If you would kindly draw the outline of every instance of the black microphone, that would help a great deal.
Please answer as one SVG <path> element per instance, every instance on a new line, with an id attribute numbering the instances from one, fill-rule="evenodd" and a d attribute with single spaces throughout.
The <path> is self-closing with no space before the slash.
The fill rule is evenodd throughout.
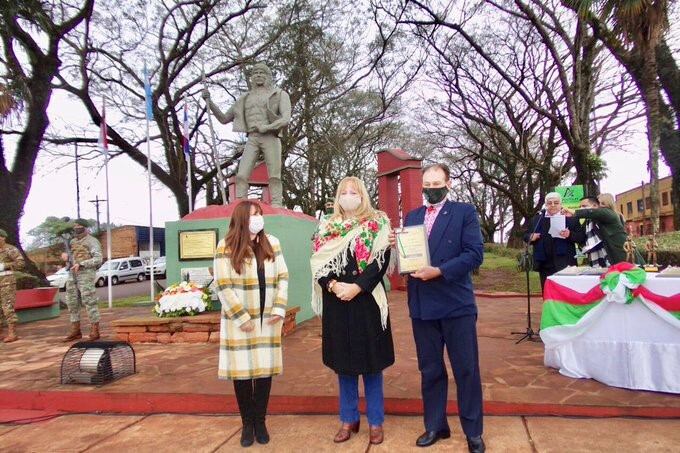
<path id="1" fill-rule="evenodd" d="M 527 246 L 531 241 L 531 236 L 537 231 L 539 226 L 540 226 L 542 219 L 545 218 L 546 210 L 544 207 L 543 209 L 541 209 L 539 217 L 533 227 L 533 229 L 531 233 L 530 233 L 526 242 Z"/>

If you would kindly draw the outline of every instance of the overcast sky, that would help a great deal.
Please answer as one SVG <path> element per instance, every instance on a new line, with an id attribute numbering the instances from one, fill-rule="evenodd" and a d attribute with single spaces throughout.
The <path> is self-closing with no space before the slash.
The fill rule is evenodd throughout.
<path id="1" fill-rule="evenodd" d="M 26 245 L 31 241 L 26 232 L 40 224 L 48 215 L 76 217 L 75 167 L 71 164 L 55 168 L 55 158 L 43 152 L 37 164 L 32 187 L 21 223 L 22 244 Z M 145 170 L 127 157 L 122 156 L 110 161 L 110 197 L 111 221 L 116 224 L 148 225 L 149 221 L 147 176 Z M 619 193 L 639 185 L 642 180 L 648 181 L 649 177 L 646 168 L 647 153 L 644 122 L 640 120 L 637 132 L 630 145 L 623 149 L 610 152 L 604 156 L 609 172 L 607 178 L 602 181 L 601 188 L 603 192 Z M 92 163 L 86 163 L 80 170 L 81 216 L 87 218 L 96 218 L 95 205 L 89 202 L 97 197 L 105 198 L 105 174 L 103 168 L 97 170 Z M 52 128 L 58 128 L 65 124 L 88 124 L 89 120 L 78 103 L 67 99 L 64 93 L 58 91 L 53 95 L 49 110 Z M 153 216 L 154 226 L 163 227 L 166 221 L 178 220 L 178 213 L 175 201 L 169 190 L 159 183 L 154 181 L 152 193 L 154 209 Z M 661 177 L 671 174 L 666 165 L 661 163 Z M 106 220 L 105 213 L 106 206 L 102 202 L 100 216 L 102 223 Z M 219 133 L 225 133 L 232 128 L 228 126 L 220 126 Z M 200 198 L 197 203 L 198 208 L 206 205 L 204 198 Z M 91 137 L 97 137 L 97 129 L 92 125 Z M 8 140 L 5 148 L 13 150 L 13 143 Z"/>

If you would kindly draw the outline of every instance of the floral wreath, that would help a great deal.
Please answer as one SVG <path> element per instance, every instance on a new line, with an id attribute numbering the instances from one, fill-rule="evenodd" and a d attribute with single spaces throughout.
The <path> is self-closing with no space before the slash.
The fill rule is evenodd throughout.
<path id="1" fill-rule="evenodd" d="M 209 287 L 204 287 L 193 282 L 182 281 L 182 282 L 168 286 L 164 291 L 156 296 L 156 302 L 152 310 L 155 315 L 159 317 L 172 317 L 193 316 L 203 312 L 212 310 L 212 297 Z M 181 305 L 173 304 L 167 305 L 161 304 L 161 299 L 168 296 L 177 296 L 183 294 L 194 294 L 196 297 L 191 301 L 186 301 Z"/>

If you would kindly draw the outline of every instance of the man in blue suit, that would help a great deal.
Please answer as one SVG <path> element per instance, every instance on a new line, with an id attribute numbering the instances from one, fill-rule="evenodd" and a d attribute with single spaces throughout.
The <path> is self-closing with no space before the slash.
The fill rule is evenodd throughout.
<path id="1" fill-rule="evenodd" d="M 456 383 L 460 422 L 466 436 L 469 452 L 485 452 L 485 446 L 482 437 L 483 425 L 482 396 L 476 328 L 477 310 L 470 273 L 481 265 L 483 258 L 483 241 L 476 211 L 473 205 L 446 200 L 451 187 L 450 172 L 446 165 L 436 164 L 423 168 L 423 192 L 426 205 L 407 213 L 404 226 L 424 224 L 428 233 L 431 264 L 411 274 L 408 279 L 408 301 L 422 382 L 421 387 L 424 409 L 425 432 L 417 439 L 416 444 L 421 447 L 430 446 L 440 439 L 451 437 L 446 415 L 448 380 L 443 353 L 446 347 Z"/>

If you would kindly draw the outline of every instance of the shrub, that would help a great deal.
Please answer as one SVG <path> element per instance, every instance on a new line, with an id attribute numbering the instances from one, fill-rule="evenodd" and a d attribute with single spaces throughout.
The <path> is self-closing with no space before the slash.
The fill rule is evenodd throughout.
<path id="1" fill-rule="evenodd" d="M 680 266 L 680 251 L 678 250 L 671 251 L 665 250 L 657 251 L 657 258 L 658 264 L 664 266 L 671 265 L 676 266 Z M 644 258 L 646 259 L 646 254 L 642 250 Z"/>
<path id="2" fill-rule="evenodd" d="M 33 275 L 21 272 L 15 272 L 14 275 L 16 279 L 16 290 L 32 289 L 36 288 L 41 287 L 41 280 L 37 277 Z"/>
<path id="3" fill-rule="evenodd" d="M 518 259 L 521 254 L 522 256 L 523 250 L 519 249 L 511 248 L 504 246 L 506 245 L 491 243 L 484 243 L 484 249 L 485 253 L 492 253 L 498 256 L 500 256 L 514 259 Z"/>
<path id="4" fill-rule="evenodd" d="M 661 233 L 657 235 L 658 250 L 667 251 L 671 251 L 680 250 L 680 231 L 675 231 L 673 232 Z M 640 237 L 635 237 L 634 239 L 638 247 L 641 252 L 645 252 L 644 247 L 648 240 L 649 236 L 642 236 Z"/>

